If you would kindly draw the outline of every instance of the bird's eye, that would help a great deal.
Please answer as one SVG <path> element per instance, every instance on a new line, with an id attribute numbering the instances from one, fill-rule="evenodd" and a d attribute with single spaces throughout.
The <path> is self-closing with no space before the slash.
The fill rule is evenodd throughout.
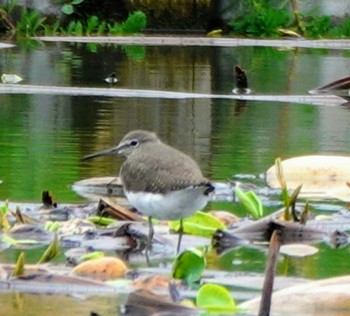
<path id="1" fill-rule="evenodd" d="M 137 140 L 133 140 L 130 142 L 130 146 L 136 147 L 137 145 L 138 147 L 138 141 Z"/>

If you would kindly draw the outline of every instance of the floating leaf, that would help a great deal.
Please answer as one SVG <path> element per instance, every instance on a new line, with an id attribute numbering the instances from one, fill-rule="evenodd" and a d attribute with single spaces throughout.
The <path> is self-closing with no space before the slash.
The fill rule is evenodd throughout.
<path id="1" fill-rule="evenodd" d="M 94 224 L 98 225 L 105 226 L 115 223 L 117 221 L 114 219 L 108 218 L 101 216 L 91 216 L 87 219 Z"/>
<path id="2" fill-rule="evenodd" d="M 212 236 L 217 229 L 221 229 L 225 230 L 226 226 L 222 222 L 212 215 L 201 211 L 197 211 L 194 215 L 183 219 L 183 223 L 184 233 L 201 236 Z M 180 223 L 179 219 L 175 221 L 169 221 L 169 227 L 177 232 L 179 229 Z"/>
<path id="3" fill-rule="evenodd" d="M 238 187 L 237 186 L 235 192 L 237 197 L 249 214 L 250 214 L 255 218 L 261 218 L 263 215 L 263 208 L 262 203 L 260 199 L 255 193 L 251 191 L 247 192 L 244 192 Z"/>
<path id="4" fill-rule="evenodd" d="M 38 244 L 38 241 L 29 239 L 19 239 L 17 240 L 9 236 L 5 235 L 3 237 L 2 235 L 1 241 L 9 245 L 14 246 L 24 245 L 33 244 Z"/>
<path id="5" fill-rule="evenodd" d="M 24 252 L 21 252 L 18 258 L 13 272 L 12 271 L 12 276 L 18 277 L 23 275 L 24 273 L 24 265 L 25 257 Z"/>
<path id="6" fill-rule="evenodd" d="M 181 253 L 175 260 L 173 264 L 172 274 L 173 278 L 177 279 L 186 280 L 189 284 L 198 281 L 201 277 L 206 265 L 206 261 L 201 251 L 195 248 L 191 248 Z"/>
<path id="7" fill-rule="evenodd" d="M 216 313 L 232 313 L 237 311 L 237 308 L 235 302 L 232 297 L 228 290 L 222 286 L 214 284 L 204 284 L 199 290 L 197 295 L 196 302 L 198 308 L 206 310 L 207 312 Z"/>
<path id="8" fill-rule="evenodd" d="M 95 252 L 90 252 L 85 254 L 80 257 L 80 259 L 86 261 L 84 260 L 98 259 L 104 257 L 104 252 L 100 251 L 93 251 Z"/>
<path id="9" fill-rule="evenodd" d="M 58 253 L 59 251 L 59 243 L 58 238 L 56 233 L 53 240 L 44 253 L 38 262 L 38 264 L 40 264 L 51 261 Z"/>

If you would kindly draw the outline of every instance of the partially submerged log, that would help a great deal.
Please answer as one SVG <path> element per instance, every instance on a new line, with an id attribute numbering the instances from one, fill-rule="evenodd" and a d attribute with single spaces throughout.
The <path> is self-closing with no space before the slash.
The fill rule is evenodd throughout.
<path id="1" fill-rule="evenodd" d="M 350 100 L 349 90 L 350 88 L 350 76 L 349 76 L 342 78 L 322 86 L 315 89 L 309 91 L 310 94 L 331 94 L 342 97 L 343 98 L 347 101 L 349 102 Z"/>
<path id="2" fill-rule="evenodd" d="M 286 182 L 289 189 L 294 189 L 300 185 L 303 185 L 299 197 L 322 198 L 336 198 L 345 201 L 350 201 L 350 189 L 349 185 L 350 179 L 350 157 L 344 156 L 313 155 L 309 156 L 303 156 L 287 159 L 282 161 L 283 174 Z M 280 184 L 278 180 L 275 164 L 266 171 L 266 181 L 268 185 L 273 188 L 280 188 Z"/>
<path id="3" fill-rule="evenodd" d="M 340 247 L 349 243 L 349 236 L 345 233 L 336 229 L 336 227 L 332 226 L 328 230 L 325 223 L 324 226 L 317 225 L 317 222 L 313 221 L 308 221 L 307 225 L 281 220 L 278 219 L 278 215 L 282 213 L 282 210 L 271 215 L 256 221 L 252 221 L 246 222 L 240 227 L 225 231 L 219 230 L 213 235 L 212 244 L 216 251 L 220 254 L 242 245 L 246 245 L 249 243 L 257 245 L 262 244 L 266 244 L 270 241 L 273 231 L 278 230 L 281 232 L 280 240 L 282 245 L 297 243 L 316 243 L 324 241 L 328 243 L 334 248 Z"/>
<path id="4" fill-rule="evenodd" d="M 286 315 L 292 315 L 315 316 L 324 315 L 335 316 L 342 316 L 349 315 L 350 305 L 350 275 L 310 282 L 303 284 L 290 287 L 274 293 L 272 297 L 271 315 L 281 316 Z M 240 304 L 241 308 L 251 313 L 256 315 L 260 304 L 260 298 L 256 298 Z"/>

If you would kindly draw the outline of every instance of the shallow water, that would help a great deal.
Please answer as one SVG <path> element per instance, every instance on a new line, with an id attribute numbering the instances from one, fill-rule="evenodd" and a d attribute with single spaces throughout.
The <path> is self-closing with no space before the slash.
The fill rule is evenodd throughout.
<path id="1" fill-rule="evenodd" d="M 316 106 L 305 104 L 204 98 L 200 99 L 175 99 L 155 98 L 0 94 L 0 178 L 3 182 L 0 186 L 0 201 L 8 198 L 13 201 L 40 202 L 42 190 L 49 189 L 58 202 L 85 202 L 69 188 L 75 181 L 96 176 L 108 176 L 117 174 L 122 162 L 119 158 L 101 158 L 86 162 L 79 161 L 85 155 L 116 144 L 125 133 L 133 129 L 148 129 L 157 132 L 164 141 L 192 155 L 199 163 L 205 175 L 215 180 L 225 181 L 238 174 L 258 176 L 273 164 L 276 157 L 287 158 L 299 155 L 318 154 L 330 154 L 347 155 L 350 149 L 350 110 L 340 106 Z M 342 51 L 318 49 L 286 49 L 255 47 L 153 47 L 83 44 L 43 43 L 35 47 L 18 47 L 0 50 L 1 73 L 16 73 L 24 78 L 23 84 L 83 87 L 109 87 L 103 80 L 112 72 L 116 72 L 119 82 L 114 86 L 120 88 L 202 93 L 230 94 L 234 86 L 233 68 L 237 63 L 247 70 L 250 84 L 255 94 L 307 94 L 308 90 L 348 75 L 350 60 L 348 53 Z M 348 255 L 348 249 L 336 250 L 320 244 L 320 252 L 311 258 L 301 259 L 284 258 L 279 265 L 278 272 L 283 275 L 310 278 L 321 278 L 348 273 L 347 263 L 340 259 Z M 225 270 L 263 273 L 266 257 L 263 251 L 243 248 L 215 260 L 213 267 Z M 208 207 L 232 210 L 238 209 L 236 205 L 227 202 L 214 204 Z M 262 179 L 251 182 L 261 185 Z"/>

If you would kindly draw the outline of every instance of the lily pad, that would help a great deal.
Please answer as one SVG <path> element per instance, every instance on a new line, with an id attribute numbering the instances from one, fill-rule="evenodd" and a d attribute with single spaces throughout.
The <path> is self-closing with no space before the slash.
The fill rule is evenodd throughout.
<path id="1" fill-rule="evenodd" d="M 206 261 L 204 256 L 202 252 L 197 249 L 193 248 L 181 253 L 174 261 L 172 274 L 173 278 L 187 281 L 188 283 L 192 283 L 198 281 L 202 275 L 206 265 Z"/>
<path id="2" fill-rule="evenodd" d="M 219 285 L 213 284 L 205 284 L 199 289 L 196 300 L 197 307 L 205 310 L 212 313 L 234 313 L 237 309 L 236 304 L 229 291 L 224 287 Z"/>
<path id="3" fill-rule="evenodd" d="M 200 236 L 212 236 L 214 232 L 218 229 L 226 229 L 226 226 L 219 220 L 212 215 L 198 210 L 195 214 L 190 217 L 183 219 L 183 225 L 184 233 Z M 169 227 L 174 230 L 178 232 L 180 225 L 180 220 L 174 221 L 169 221 Z"/>

